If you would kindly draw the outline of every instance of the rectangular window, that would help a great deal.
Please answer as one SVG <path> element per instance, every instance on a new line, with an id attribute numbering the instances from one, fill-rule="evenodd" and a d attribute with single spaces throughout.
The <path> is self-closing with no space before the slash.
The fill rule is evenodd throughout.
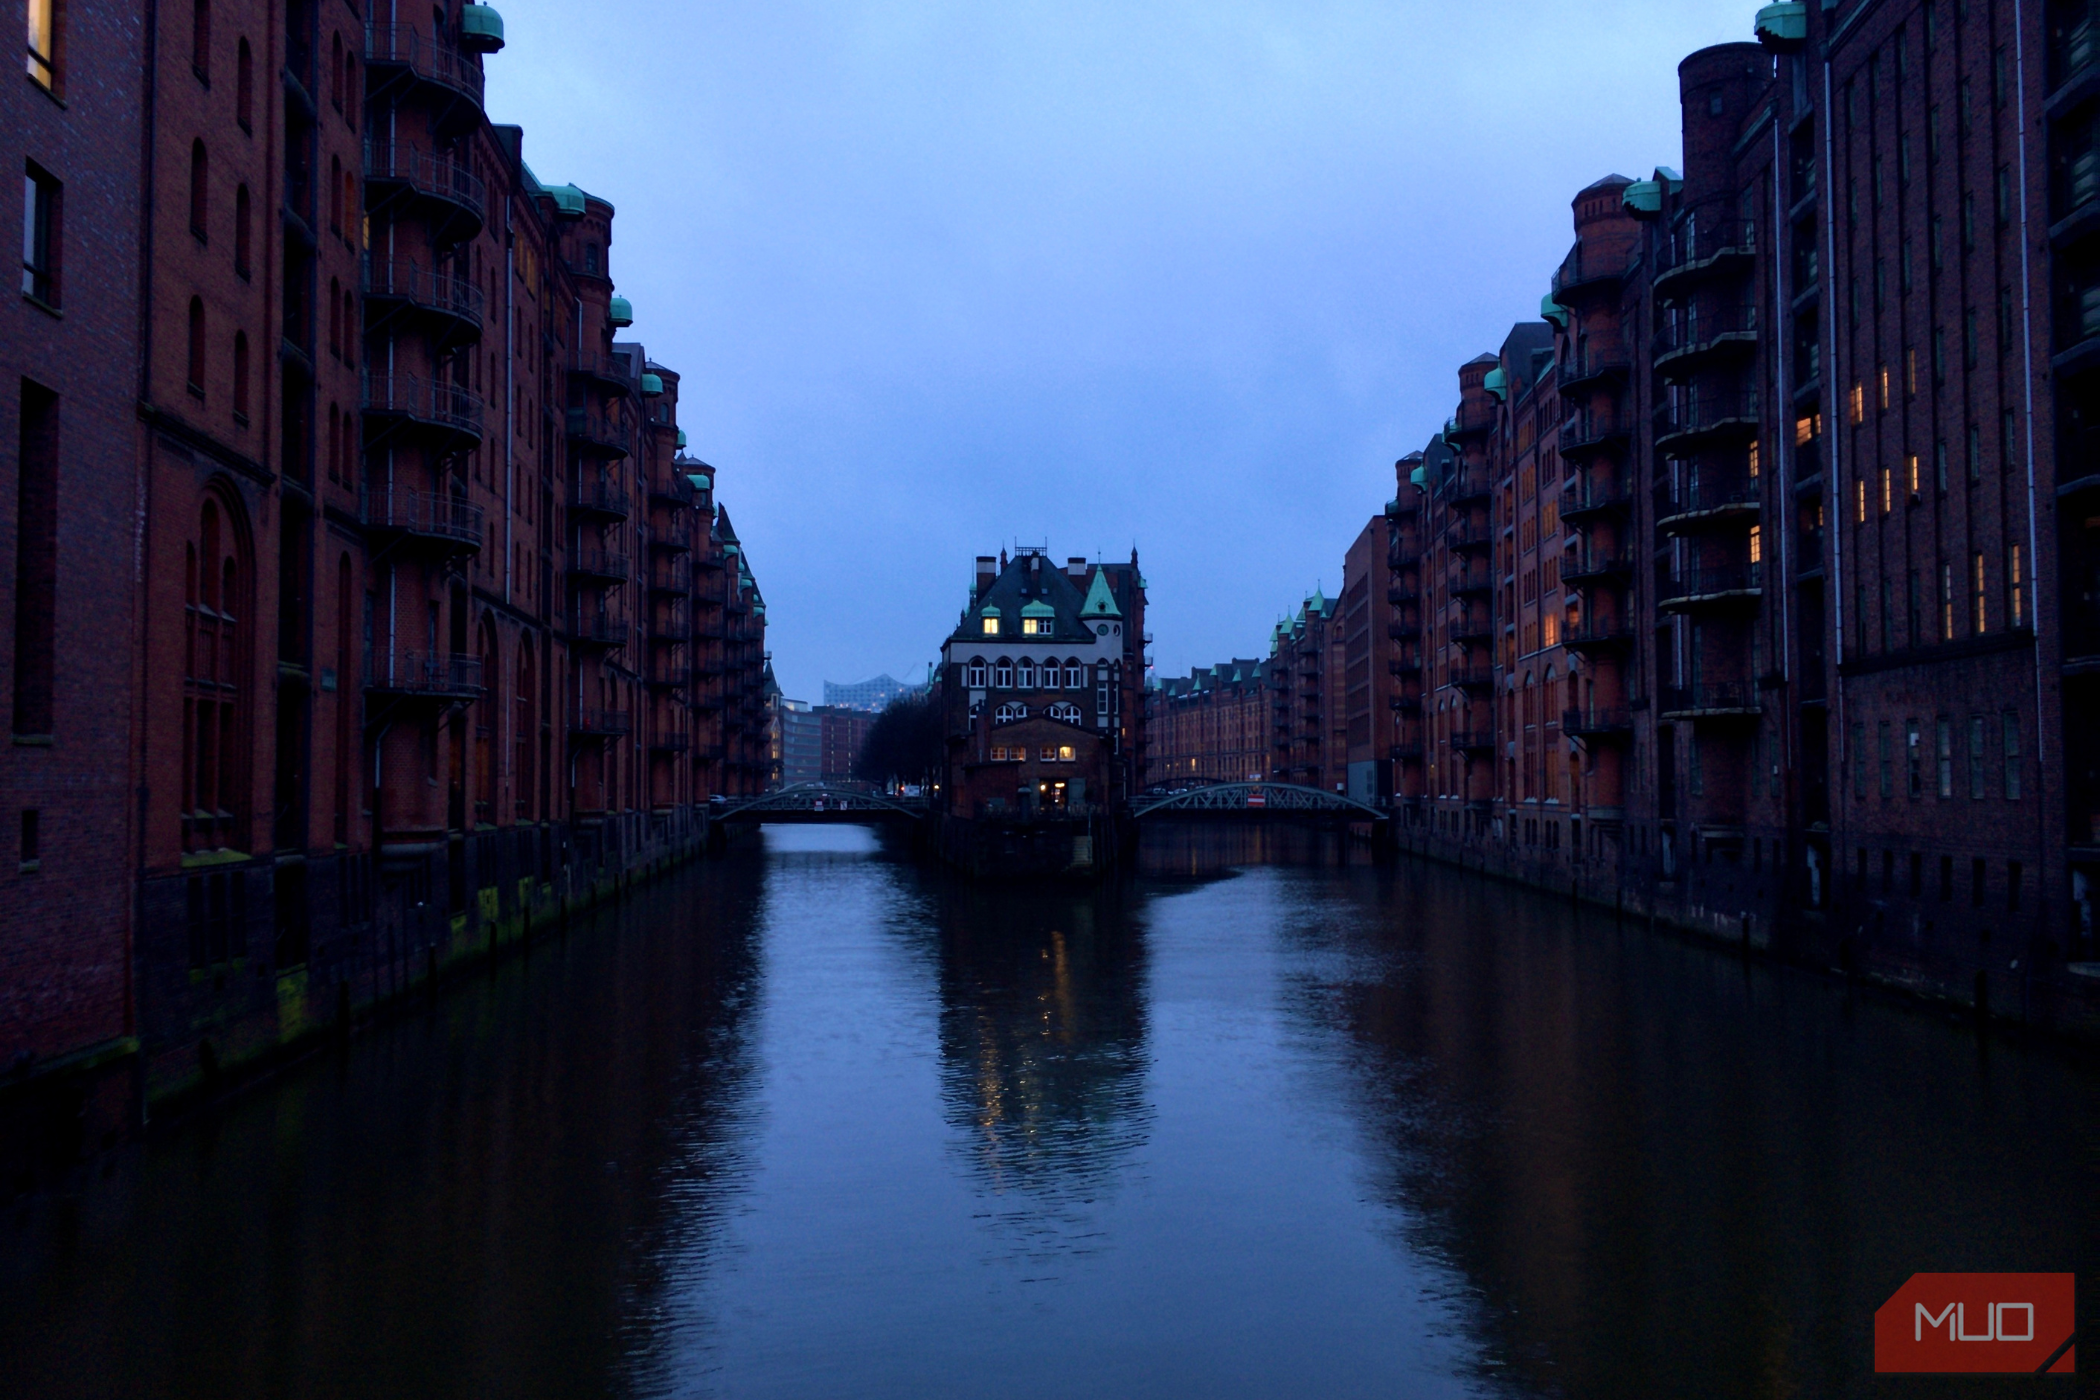
<path id="1" fill-rule="evenodd" d="M 1921 736 L 1919 721 L 1910 718 L 1906 723 L 1906 770 L 1908 796 L 1914 799 L 1922 795 L 1922 755 L 1920 750 Z"/>
<path id="2" fill-rule="evenodd" d="M 20 872 L 27 873 L 40 869 L 41 842 L 40 837 L 40 809 L 26 808 L 20 812 L 21 829 L 19 859 Z"/>
<path id="3" fill-rule="evenodd" d="M 1887 410 L 1890 404 L 1890 374 L 1886 365 L 1881 365 L 1878 371 L 1878 408 L 1883 411 Z"/>
<path id="4" fill-rule="evenodd" d="M 1943 563 L 1940 567 L 1940 638 L 1943 642 L 1953 640 L 1955 624 L 1954 619 L 1954 595 L 1951 564 Z"/>
<path id="5" fill-rule="evenodd" d="M 1987 631 L 1984 554 L 1978 551 L 1972 557 L 1971 598 L 1971 614 L 1972 632 L 1979 635 Z"/>
<path id="6" fill-rule="evenodd" d="M 2018 800 L 2022 794 L 2022 778 L 2018 718 L 2015 712 L 2007 711 L 2002 714 L 2003 791 L 2006 800 Z"/>
<path id="7" fill-rule="evenodd" d="M 1938 492 L 1944 493 L 1948 485 L 1948 455 L 1947 444 L 1943 439 L 1935 443 L 1934 457 L 1935 471 L 1935 487 Z"/>
<path id="8" fill-rule="evenodd" d="M 1914 347 L 1906 347 L 1904 354 L 1905 397 L 1914 397 L 1918 389 L 1917 356 Z"/>
<path id="9" fill-rule="evenodd" d="M 1880 469 L 1880 510 L 1884 515 L 1892 511 L 1893 495 L 1893 477 L 1890 468 L 1885 466 Z"/>
<path id="10" fill-rule="evenodd" d="M 1864 722 L 1854 721 L 1850 730 L 1850 745 L 1852 753 L 1853 792 L 1855 799 L 1863 800 L 1866 796 L 1868 764 Z"/>
<path id="11" fill-rule="evenodd" d="M 27 72 L 31 79 L 48 91 L 55 90 L 55 0 L 27 0 Z"/>
<path id="12" fill-rule="evenodd" d="M 1867 484 L 1863 478 L 1855 482 L 1856 518 L 1857 523 L 1865 523 L 1867 516 Z"/>
<path id="13" fill-rule="evenodd" d="M 1893 737 L 1890 721 L 1878 721 L 1877 731 L 1878 753 L 1878 780 L 1879 794 L 1884 800 L 1893 796 L 1894 770 Z"/>
<path id="14" fill-rule="evenodd" d="M 2012 178 L 2009 166 L 2002 165 L 1998 168 L 1995 190 L 1996 197 L 1995 204 L 1996 221 L 2002 227 L 2009 224 L 2012 219 Z"/>
<path id="15" fill-rule="evenodd" d="M 1917 497 L 1921 491 L 1920 469 L 1918 456 L 1914 454 L 1906 454 L 1905 467 L 1906 489 L 1913 498 Z"/>
<path id="16" fill-rule="evenodd" d="M 995 762 L 1007 762 L 1008 751 L 1007 747 L 1003 745 L 994 745 L 991 751 L 991 759 Z"/>
<path id="17" fill-rule="evenodd" d="M 51 307 L 59 306 L 58 272 L 60 184 L 33 162 L 25 168 L 22 273 L 22 292 Z"/>
<path id="18" fill-rule="evenodd" d="M 1951 798 L 1953 793 L 1953 728 L 1951 720 L 1943 718 L 1938 720 L 1936 728 L 1937 750 L 1937 794 L 1942 798 Z"/>
<path id="19" fill-rule="evenodd" d="M 2008 626 L 2018 628 L 2026 625 L 2026 612 L 2025 579 L 2023 569 L 2022 546 L 2016 543 L 2009 546 L 2007 562 L 2008 604 Z"/>
<path id="20" fill-rule="evenodd" d="M 31 381 L 20 382 L 18 500 L 16 543 L 13 733 L 19 736 L 47 736 L 53 734 L 58 443 L 58 395 Z"/>
<path id="21" fill-rule="evenodd" d="M 1965 370 L 1975 370 L 1979 357 L 1979 333 L 1977 313 L 1973 307 L 1964 311 L 1963 334 L 1963 362 Z"/>
<path id="22" fill-rule="evenodd" d="M 1979 482 L 1981 477 L 1980 427 L 1972 423 L 1968 429 L 1966 441 L 1966 470 L 1967 480 L 1972 483 Z"/>
<path id="23" fill-rule="evenodd" d="M 1856 380 L 1851 388 L 1849 396 L 1850 418 L 1855 425 L 1863 422 L 1864 410 L 1864 399 L 1863 386 Z"/>
<path id="24" fill-rule="evenodd" d="M 1971 719 L 1970 732 L 1970 796 L 1972 800 L 1980 800 L 1986 796 L 1986 720 L 1981 716 L 1976 716 Z"/>

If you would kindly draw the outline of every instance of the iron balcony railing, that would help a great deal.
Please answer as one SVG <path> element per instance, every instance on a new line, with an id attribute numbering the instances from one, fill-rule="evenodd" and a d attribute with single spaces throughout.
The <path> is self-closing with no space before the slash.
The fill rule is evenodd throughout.
<path id="1" fill-rule="evenodd" d="M 582 408 L 567 409 L 564 429 L 572 441 L 610 456 L 626 456 L 631 452 L 632 434 L 626 424 L 611 415 L 598 413 Z"/>
<path id="2" fill-rule="evenodd" d="M 469 321 L 478 327 L 484 319 L 485 295 L 481 288 L 467 279 L 441 273 L 424 268 L 411 261 L 377 259 L 368 254 L 363 262 L 363 289 L 368 297 L 402 300 L 422 309 L 434 311 Z"/>
<path id="3" fill-rule="evenodd" d="M 1716 471 L 1693 465 L 1683 473 L 1674 488 L 1666 476 L 1657 486 L 1654 510 L 1659 524 L 1675 517 L 1756 506 L 1761 503 L 1762 478 L 1740 471 Z"/>
<path id="4" fill-rule="evenodd" d="M 1629 502 L 1629 494 L 1623 482 L 1614 475 L 1601 475 L 1589 477 L 1580 477 L 1562 489 L 1559 505 L 1561 519 L 1569 520 L 1587 513 L 1623 508 Z"/>
<path id="5" fill-rule="evenodd" d="M 585 708 L 575 711 L 570 722 L 570 733 L 583 736 L 614 737 L 629 735 L 632 731 L 632 715 L 627 709 Z"/>
<path id="6" fill-rule="evenodd" d="M 1660 579 L 1657 596 L 1661 602 L 1685 601 L 1717 596 L 1753 594 L 1761 588 L 1761 563 L 1698 567 L 1685 570 L 1681 575 Z"/>
<path id="7" fill-rule="evenodd" d="M 1756 302 L 1743 302 L 1711 308 L 1693 307 L 1688 313 L 1669 318 L 1652 339 L 1651 346 L 1654 359 L 1659 362 L 1675 355 L 1711 346 L 1727 338 L 1754 339 L 1758 326 Z"/>
<path id="8" fill-rule="evenodd" d="M 588 350 L 578 350 L 572 353 L 568 368 L 571 375 L 595 382 L 616 392 L 629 392 L 636 386 L 629 357 Z"/>
<path id="9" fill-rule="evenodd" d="M 1625 707 L 1607 707 L 1593 706 L 1585 708 L 1570 708 L 1563 711 L 1561 725 L 1564 733 L 1579 736 L 1630 732 L 1632 725 L 1630 711 Z"/>
<path id="10" fill-rule="evenodd" d="M 1575 553 L 1562 568 L 1561 577 L 1564 583 L 1579 586 L 1587 583 L 1631 575 L 1633 560 L 1624 553 L 1593 550 Z"/>
<path id="11" fill-rule="evenodd" d="M 480 220 L 486 207 L 486 183 L 462 161 L 403 142 L 370 141 L 365 145 L 365 174 L 368 181 L 401 183 L 419 194 L 459 205 Z"/>
<path id="12" fill-rule="evenodd" d="M 1693 712 L 1719 712 L 1754 713 L 1760 709 L 1754 690 L 1745 683 L 1699 681 L 1690 686 L 1663 688 L 1661 708 L 1666 715 Z"/>
<path id="13" fill-rule="evenodd" d="M 1572 454 L 1627 435 L 1631 431 L 1628 418 L 1615 410 L 1585 410 L 1569 415 L 1559 431 L 1559 446 L 1562 453 Z"/>
<path id="14" fill-rule="evenodd" d="M 1582 392 L 1585 386 L 1603 378 L 1627 375 L 1631 368 L 1631 355 L 1627 346 L 1619 340 L 1592 340 L 1578 350 L 1559 371 L 1558 378 L 1561 390 L 1565 393 Z"/>
<path id="15" fill-rule="evenodd" d="M 691 479 L 682 471 L 674 470 L 652 480 L 650 488 L 652 500 L 657 503 L 679 508 L 692 506 L 697 493 Z"/>
<path id="16" fill-rule="evenodd" d="M 630 502 L 626 493 L 614 482 L 601 478 L 587 478 L 571 484 L 568 502 L 571 511 L 620 518 L 624 518 L 630 513 Z"/>
<path id="17" fill-rule="evenodd" d="M 654 592 L 674 594 L 684 594 L 691 590 L 691 572 L 682 559 L 657 560 L 648 575 L 648 587 Z"/>
<path id="18" fill-rule="evenodd" d="M 1466 688 L 1479 688 L 1492 687 L 1494 680 L 1492 664 L 1484 662 L 1467 665 L 1453 665 L 1449 672 L 1450 684 Z"/>
<path id="19" fill-rule="evenodd" d="M 1621 619 L 1585 617 L 1562 633 L 1562 645 L 1572 649 L 1614 647 L 1626 645 L 1632 641 L 1634 634 L 1630 625 Z"/>
<path id="20" fill-rule="evenodd" d="M 1459 597 L 1487 595 L 1493 591 L 1494 583 L 1490 569 L 1454 570 L 1449 581 L 1451 595 Z"/>
<path id="21" fill-rule="evenodd" d="M 692 739 L 690 734 L 681 732 L 655 734 L 649 741 L 649 748 L 658 752 L 681 753 L 686 752 L 691 748 Z"/>
<path id="22" fill-rule="evenodd" d="M 1492 495 L 1492 489 L 1488 476 L 1485 472 L 1461 473 L 1453 477 L 1445 491 L 1447 501 L 1455 508 L 1486 500 Z"/>
<path id="23" fill-rule="evenodd" d="M 1421 595 L 1420 586 L 1411 582 L 1389 586 L 1386 596 L 1389 604 L 1402 604 L 1418 601 Z"/>
<path id="24" fill-rule="evenodd" d="M 629 576 L 629 560 L 624 553 L 593 546 L 582 546 L 570 550 L 567 559 L 567 571 L 574 576 L 608 580 L 626 580 Z"/>
<path id="25" fill-rule="evenodd" d="M 579 613 L 572 617 L 568 634 L 572 641 L 583 644 L 610 647 L 624 646 L 629 638 L 630 630 L 628 622 L 602 610 L 592 610 Z"/>
<path id="26" fill-rule="evenodd" d="M 368 414 L 404 417 L 411 420 L 479 437 L 482 432 L 484 402 L 476 395 L 457 385 L 404 373 L 389 374 L 367 370 L 363 376 L 363 409 Z"/>
<path id="27" fill-rule="evenodd" d="M 1616 282 L 1624 277 L 1629 254 L 1624 248 L 1610 249 L 1588 247 L 1578 241 L 1553 275 L 1552 286 L 1555 294 L 1589 285 L 1604 282 Z"/>
<path id="28" fill-rule="evenodd" d="M 1658 408 L 1653 417 L 1653 427 L 1658 446 L 1672 438 L 1715 432 L 1728 426 L 1754 431 L 1759 413 L 1759 401 L 1755 390 L 1730 390 L 1704 393 Z"/>
<path id="29" fill-rule="evenodd" d="M 1493 543 L 1494 534 L 1490 526 L 1476 522 L 1461 522 L 1450 527 L 1446 535 L 1447 545 L 1454 549 L 1473 549 L 1489 547 Z"/>
<path id="30" fill-rule="evenodd" d="M 385 693 L 439 697 L 475 697 L 483 691 L 482 660 L 479 656 L 379 646 L 367 650 L 364 659 L 364 681 L 367 689 Z"/>
<path id="31" fill-rule="evenodd" d="M 1689 271 L 1728 256 L 1752 257 L 1757 250 L 1757 228 L 1754 221 L 1739 219 L 1694 220 L 1687 222 L 1660 242 L 1655 255 L 1655 280 L 1661 282 L 1673 274 Z"/>
<path id="32" fill-rule="evenodd" d="M 485 519 L 483 509 L 451 494 L 386 487 L 367 487 L 360 495 L 360 521 L 368 530 L 393 531 L 477 546 L 481 545 Z"/>
<path id="33" fill-rule="evenodd" d="M 478 106 L 484 102 L 485 74 L 473 56 L 448 43 L 425 36 L 408 24 L 367 24 L 366 29 L 365 58 L 368 66 L 405 67 L 421 78 L 464 94 Z"/>
<path id="34" fill-rule="evenodd" d="M 1478 729 L 1476 730 L 1452 730 L 1450 737 L 1452 747 L 1463 752 L 1475 752 L 1494 749 L 1496 741 L 1492 729 Z"/>

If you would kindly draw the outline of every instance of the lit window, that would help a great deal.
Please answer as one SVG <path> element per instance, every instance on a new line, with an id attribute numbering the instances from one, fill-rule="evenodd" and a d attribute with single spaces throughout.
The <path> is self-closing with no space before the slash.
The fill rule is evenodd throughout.
<path id="1" fill-rule="evenodd" d="M 1889 405 L 1890 382 L 1888 368 L 1884 365 L 1878 370 L 1878 406 L 1885 411 Z"/>
<path id="2" fill-rule="evenodd" d="M 1867 517 L 1867 488 L 1865 480 L 1856 481 L 1856 520 L 1860 523 L 1864 523 Z"/>
<path id="3" fill-rule="evenodd" d="M 988 615 L 982 618 L 982 631 L 984 635 L 993 636 L 998 635 L 1000 631 L 1000 619 L 994 615 Z"/>
<path id="4" fill-rule="evenodd" d="M 1049 635 L 1054 631 L 1053 619 L 1025 617 L 1022 622 L 1022 630 L 1024 635 Z"/>
<path id="5" fill-rule="evenodd" d="M 1749 528 L 1748 540 L 1749 560 L 1752 564 L 1761 563 L 1762 556 L 1761 547 L 1761 527 L 1754 525 Z"/>
<path id="6" fill-rule="evenodd" d="M 2009 625 L 2016 628 L 2025 625 L 2025 588 L 2022 564 L 2022 546 L 2016 543 L 2009 547 L 2007 572 Z"/>
<path id="7" fill-rule="evenodd" d="M 1914 496 L 1920 493 L 1919 460 L 1917 454 L 1907 454 L 1906 459 L 1907 490 Z"/>
<path id="8" fill-rule="evenodd" d="M 1008 757 L 1008 748 L 1003 745 L 994 745 L 991 751 L 991 759 L 995 762 L 1006 762 Z"/>
<path id="9" fill-rule="evenodd" d="M 27 0 L 27 72 L 32 79 L 47 90 L 55 87 L 54 0 Z"/>
<path id="10" fill-rule="evenodd" d="M 1889 468 L 1883 467 L 1880 471 L 1881 499 L 1881 511 L 1886 514 L 1892 509 L 1893 491 L 1892 473 Z"/>
<path id="11" fill-rule="evenodd" d="M 1039 748 L 1039 760 L 1043 762 L 1055 762 L 1057 750 L 1054 746 L 1045 745 Z"/>
<path id="12" fill-rule="evenodd" d="M 1075 747 L 1071 745 L 1062 745 L 1058 747 L 1057 754 L 1059 761 L 1070 762 L 1075 761 Z"/>
<path id="13" fill-rule="evenodd" d="M 1980 635 L 1987 631 L 1984 554 L 1978 551 L 1973 555 L 1971 588 L 1972 596 L 1972 631 Z"/>

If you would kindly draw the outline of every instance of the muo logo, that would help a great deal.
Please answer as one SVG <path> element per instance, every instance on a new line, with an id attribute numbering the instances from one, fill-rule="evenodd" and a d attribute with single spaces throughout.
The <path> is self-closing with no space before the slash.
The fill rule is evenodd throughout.
<path id="1" fill-rule="evenodd" d="M 1919 1273 L 1913 1275 L 1875 1314 L 1875 1371 L 1880 1372 L 2075 1374 L 2075 1276 L 2067 1273 Z"/>

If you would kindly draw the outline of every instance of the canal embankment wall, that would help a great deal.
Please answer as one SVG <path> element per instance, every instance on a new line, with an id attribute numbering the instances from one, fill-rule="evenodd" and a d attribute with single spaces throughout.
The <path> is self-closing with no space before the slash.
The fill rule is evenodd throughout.
<path id="1" fill-rule="evenodd" d="M 1934 880 L 1925 877 L 1913 891 L 1899 873 L 1885 888 L 1788 857 L 1774 842 L 1770 852 L 1692 843 L 1684 853 L 1620 852 L 1616 861 L 1500 840 L 1451 838 L 1418 826 L 1390 823 L 1371 839 L 1385 839 L 1396 852 L 1553 893 L 1709 943 L 1871 985 L 1926 1002 L 1950 1006 L 2085 1042 L 2100 1042 L 2100 968 L 2068 962 L 2047 934 L 2045 913 L 1967 908 L 1954 887 L 1931 909 Z"/>

